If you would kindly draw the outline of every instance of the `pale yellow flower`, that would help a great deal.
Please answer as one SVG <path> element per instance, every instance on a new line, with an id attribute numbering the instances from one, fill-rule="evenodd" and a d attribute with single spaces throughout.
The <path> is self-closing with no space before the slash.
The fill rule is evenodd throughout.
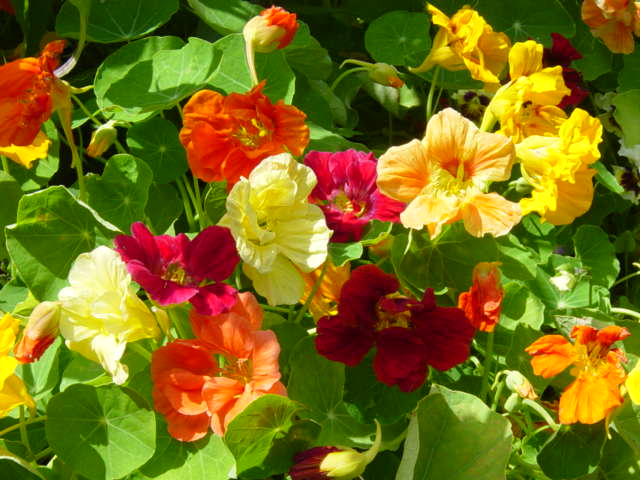
<path id="1" fill-rule="evenodd" d="M 14 372 L 18 362 L 14 357 L 9 356 L 9 353 L 14 346 L 19 328 L 19 321 L 7 313 L 0 320 L 0 418 L 6 416 L 11 410 L 20 405 L 26 405 L 31 409 L 35 409 L 35 404 L 32 398 L 29 394 L 24 383 Z"/>
<path id="2" fill-rule="evenodd" d="M 113 378 L 114 383 L 121 384 L 129 377 L 127 367 L 119 361 L 124 353 L 127 343 L 146 338 L 155 337 L 160 333 L 154 316 L 142 300 L 138 298 L 125 264 L 117 252 L 104 246 L 100 246 L 92 251 L 79 255 L 71 268 L 68 279 L 70 286 L 61 290 L 58 297 L 61 303 L 60 331 L 66 341 L 67 347 L 100 364 Z"/>
<path id="3" fill-rule="evenodd" d="M 230 229 L 235 240 L 238 252 L 243 262 L 243 271 L 252 281 L 257 292 L 266 298 L 271 305 L 296 303 L 302 294 L 304 283 L 296 267 L 304 272 L 309 272 L 323 263 L 327 256 L 329 239 L 332 233 L 327 226 L 324 215 L 319 207 L 308 202 L 307 198 L 317 181 L 314 173 L 310 168 L 298 163 L 291 155 L 286 153 L 265 158 L 251 173 L 248 179 L 243 177 L 234 186 L 227 198 L 227 212 L 218 224 Z"/>

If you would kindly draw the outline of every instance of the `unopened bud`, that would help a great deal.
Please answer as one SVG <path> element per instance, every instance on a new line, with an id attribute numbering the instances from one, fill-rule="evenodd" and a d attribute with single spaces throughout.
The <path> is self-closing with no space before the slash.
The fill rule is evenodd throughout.
<path id="1" fill-rule="evenodd" d="M 396 88 L 401 88 L 404 84 L 403 80 L 400 79 L 398 71 L 391 65 L 379 62 L 372 65 L 368 68 L 369 76 L 373 81 L 384 86 L 390 86 Z"/>
<path id="2" fill-rule="evenodd" d="M 507 374 L 505 383 L 506 383 L 507 388 L 518 395 L 522 398 L 527 398 L 533 400 L 537 399 L 537 395 L 533 387 L 526 377 L 517 371 L 509 371 Z"/>
<path id="3" fill-rule="evenodd" d="M 115 121 L 110 120 L 93 131 L 90 143 L 86 150 L 87 155 L 93 158 L 100 156 L 115 142 L 117 135 L 117 131 L 115 127 Z"/>
<path id="4" fill-rule="evenodd" d="M 560 270 L 557 274 L 548 280 L 555 286 L 558 291 L 562 292 L 566 292 L 571 290 L 574 286 L 576 282 L 576 276 L 572 273 L 567 270 Z"/>
<path id="5" fill-rule="evenodd" d="M 262 53 L 268 53 L 277 49 L 281 49 L 287 46 L 292 40 L 297 30 L 299 25 L 296 19 L 296 15 L 287 11 L 280 7 L 272 7 L 262 11 L 259 16 L 254 17 L 247 22 L 243 29 L 243 35 L 246 43 L 252 45 L 254 51 Z"/>
<path id="6" fill-rule="evenodd" d="M 508 412 L 512 412 L 517 411 L 520 407 L 522 403 L 522 398 L 516 393 L 512 393 L 507 399 L 504 404 L 504 409 Z"/>
<path id="7" fill-rule="evenodd" d="M 60 311 L 60 307 L 58 302 L 45 301 L 41 303 L 32 311 L 27 324 L 24 329 L 22 338 L 16 346 L 14 350 L 15 358 L 21 363 L 31 363 L 39 359 L 53 342 L 58 334 Z"/>

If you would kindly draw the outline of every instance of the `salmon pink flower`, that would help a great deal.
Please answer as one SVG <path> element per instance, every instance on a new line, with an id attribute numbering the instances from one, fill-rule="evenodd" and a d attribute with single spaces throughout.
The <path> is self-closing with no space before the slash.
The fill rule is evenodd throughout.
<path id="1" fill-rule="evenodd" d="M 467 318 L 476 329 L 487 332 L 492 332 L 499 320 L 504 292 L 500 284 L 500 272 L 498 268 L 501 262 L 481 262 L 474 267 L 472 275 L 473 281 L 473 285 L 469 291 L 461 293 L 458 300 L 458 307 L 463 310 Z"/>
<path id="2" fill-rule="evenodd" d="M 377 348 L 373 366 L 377 379 L 390 386 L 397 384 L 402 391 L 413 391 L 424 383 L 428 365 L 440 370 L 446 370 L 466 360 L 469 354 L 469 346 L 475 331 L 459 308 L 436 306 L 433 290 L 428 288 L 421 301 L 398 294 L 399 282 L 395 277 L 384 272 L 374 265 L 365 265 L 354 270 L 351 277 L 342 288 L 337 316 L 322 317 L 317 324 L 316 346 L 319 353 L 331 360 L 353 366 L 359 363 L 375 344 Z"/>
<path id="3" fill-rule="evenodd" d="M 480 237 L 488 233 L 494 236 L 506 235 L 520 220 L 521 216 L 519 204 L 508 201 L 497 193 L 485 193 L 491 182 L 509 179 L 514 158 L 514 144 L 504 135 L 481 132 L 475 124 L 450 107 L 435 115 L 429 120 L 424 138 L 396 147 L 392 147 L 380 157 L 378 164 L 378 186 L 382 193 L 394 199 L 408 204 L 400 216 L 403 225 L 408 228 L 421 229 L 426 226 L 432 239 L 438 236 L 443 226 L 463 219 L 465 229 L 472 235 Z"/>
<path id="4" fill-rule="evenodd" d="M 381 194 L 376 185 L 376 169 L 377 161 L 373 154 L 350 150 L 335 153 L 312 151 L 305 156 L 304 163 L 313 170 L 319 180 L 309 197 L 310 201 L 320 206 L 326 217 L 328 227 L 334 231 L 331 242 L 351 242 L 360 240 L 369 221 L 373 219 L 398 222 L 400 213 L 404 208 L 404 204 Z"/>
<path id="5" fill-rule="evenodd" d="M 573 344 L 560 335 L 545 335 L 524 350 L 532 356 L 531 363 L 535 374 L 547 378 L 557 375 L 569 366 L 574 365 L 570 372 L 577 379 L 568 386 L 560 397 L 559 412 L 559 422 L 565 424 L 577 423 L 592 424 L 604 419 L 612 410 L 622 404 L 621 385 L 625 380 L 626 374 L 620 363 L 627 362 L 624 353 L 618 348 L 611 349 L 612 344 L 629 336 L 629 332 L 624 328 L 616 326 L 609 326 L 599 330 L 589 326 L 579 325 L 572 328 L 571 337 L 576 340 Z"/>
<path id="6" fill-rule="evenodd" d="M 285 152 L 301 156 L 309 141 L 309 130 L 304 122 L 306 115 L 294 106 L 286 105 L 281 99 L 274 104 L 262 92 L 264 81 L 245 94 L 233 93 L 226 96 L 210 90 L 203 90 L 193 95 L 184 108 L 184 125 L 180 132 L 180 140 L 186 149 L 189 165 L 194 175 L 207 182 L 227 180 L 229 189 L 242 177 L 248 177 L 253 168 L 266 157 Z"/>
<path id="7" fill-rule="evenodd" d="M 165 235 L 153 236 L 144 224 L 137 222 L 131 225 L 132 236 L 120 235 L 115 238 L 116 249 L 126 264 L 129 272 L 135 281 L 145 290 L 154 301 L 163 306 L 182 303 L 188 301 L 201 313 L 212 315 L 228 310 L 236 301 L 236 289 L 221 282 L 232 274 L 239 260 L 233 239 L 228 229 L 216 226 L 207 227 L 192 240 L 182 233 L 175 237 Z"/>
<path id="8" fill-rule="evenodd" d="M 600 38 L 613 53 L 621 53 L 628 54 L 634 52 L 635 42 L 633 35 L 640 36 L 640 2 L 629 0 L 584 0 L 581 10 L 582 19 L 589 28 L 594 37 Z"/>

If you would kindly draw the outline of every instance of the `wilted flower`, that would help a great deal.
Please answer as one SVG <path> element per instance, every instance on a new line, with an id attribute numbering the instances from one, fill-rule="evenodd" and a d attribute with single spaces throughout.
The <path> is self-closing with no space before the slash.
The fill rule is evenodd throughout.
<path id="1" fill-rule="evenodd" d="M 360 240 L 369 221 L 373 219 L 398 222 L 400 213 L 404 208 L 404 204 L 381 194 L 376 184 L 376 169 L 377 161 L 373 154 L 350 150 L 335 153 L 311 151 L 305 156 L 304 163 L 314 171 L 318 181 L 308 200 L 320 206 L 325 215 L 328 226 L 334 231 L 331 242 L 351 242 Z"/>
<path id="2" fill-rule="evenodd" d="M 609 326 L 600 330 L 584 325 L 573 326 L 571 337 L 576 340 L 573 345 L 561 335 L 545 335 L 524 350 L 532 356 L 531 363 L 535 374 L 548 378 L 559 374 L 570 365 L 574 366 L 570 372 L 577 379 L 567 387 L 560 398 L 559 411 L 559 421 L 564 424 L 579 423 L 592 424 L 603 419 L 615 408 L 622 404 L 620 386 L 625 380 L 626 374 L 620 363 L 627 361 L 621 349 L 611 349 L 612 344 L 631 335 L 626 329 L 616 326 Z"/>
<path id="3" fill-rule="evenodd" d="M 430 53 L 419 67 L 410 69 L 414 72 L 424 72 L 437 65 L 451 71 L 468 69 L 472 77 L 485 83 L 485 89 L 495 91 L 499 83 L 499 75 L 506 64 L 510 43 L 509 38 L 503 33 L 494 32 L 491 26 L 474 10 L 468 6 L 463 7 L 450 18 L 434 6 L 428 3 L 427 9 L 432 16 L 432 23 L 440 27 L 434 39 Z"/>
<path id="4" fill-rule="evenodd" d="M 243 271 L 252 280 L 255 290 L 267 299 L 270 305 L 297 303 L 303 292 L 304 284 L 298 269 L 308 272 L 320 266 L 326 259 L 331 231 L 327 227 L 323 213 L 318 206 L 310 204 L 307 199 L 316 183 L 316 177 L 311 169 L 296 162 L 290 154 L 281 154 L 264 159 L 251 173 L 248 179 L 243 178 L 233 187 L 226 201 L 227 212 L 218 224 L 229 227 L 236 242 L 238 252 L 243 261 Z"/>
<path id="5" fill-rule="evenodd" d="M 285 152 L 298 156 L 302 154 L 309 141 L 309 130 L 304 122 L 306 115 L 295 107 L 285 104 L 281 99 L 274 104 L 262 92 L 264 81 L 245 94 L 233 93 L 226 96 L 210 90 L 203 90 L 193 95 L 184 108 L 184 125 L 180 132 L 180 140 L 186 149 L 189 165 L 193 174 L 197 177 L 207 182 L 226 180 L 230 189 L 241 177 L 247 177 L 258 163 L 269 156 Z"/>
<path id="6" fill-rule="evenodd" d="M 499 320 L 504 292 L 500 284 L 500 273 L 499 268 L 500 262 L 481 262 L 475 266 L 472 273 L 473 285 L 469 291 L 461 293 L 458 300 L 458 307 L 463 310 L 467 318 L 474 327 L 479 330 L 488 332 L 492 332 Z"/>
<path id="7" fill-rule="evenodd" d="M 18 362 L 15 358 L 8 356 L 14 345 L 19 328 L 19 321 L 9 314 L 5 314 L 0 319 L 0 418 L 4 417 L 14 408 L 20 405 L 26 405 L 31 409 L 35 409 L 35 403 L 29 394 L 24 383 L 14 372 Z"/>
<path id="8" fill-rule="evenodd" d="M 581 12 L 583 20 L 595 37 L 600 38 L 613 53 L 621 53 L 628 54 L 634 52 L 635 42 L 633 35 L 640 35 L 640 6 L 638 2 L 627 0 L 584 0 Z"/>
<path id="9" fill-rule="evenodd" d="M 210 315 L 218 314 L 229 309 L 236 301 L 236 289 L 221 282 L 232 274 L 239 260 L 233 239 L 228 229 L 216 226 L 207 227 L 192 240 L 182 233 L 174 237 L 166 235 L 153 236 L 144 224 L 137 222 L 131 225 L 132 236 L 120 235 L 115 238 L 116 249 L 126 264 L 127 269 L 133 278 L 149 295 L 153 300 L 163 306 L 191 302 L 200 313 Z"/>
<path id="10" fill-rule="evenodd" d="M 436 306 L 433 289 L 426 290 L 422 301 L 398 294 L 399 284 L 395 277 L 384 272 L 374 265 L 366 265 L 355 269 L 341 291 L 337 315 L 324 317 L 318 321 L 316 343 L 318 352 L 329 359 L 353 366 L 359 363 L 375 344 L 377 350 L 373 365 L 378 380 L 390 386 L 397 384 L 402 391 L 413 391 L 424 383 L 428 365 L 440 370 L 446 370 L 466 360 L 469 354 L 469 345 L 475 331 L 459 308 Z"/>
<path id="11" fill-rule="evenodd" d="M 487 233 L 496 236 L 505 235 L 520 221 L 521 216 L 519 204 L 508 201 L 497 193 L 485 193 L 491 182 L 507 180 L 510 176 L 514 155 L 514 147 L 511 141 L 502 135 L 480 131 L 473 122 L 463 117 L 453 109 L 447 108 L 432 117 L 429 121 L 424 140 L 414 140 L 407 144 L 391 148 L 381 156 L 378 165 L 378 186 L 382 193 L 394 199 L 408 204 L 400 216 L 402 224 L 407 228 L 421 229 L 426 226 L 432 239 L 438 236 L 443 226 L 463 219 L 465 229 L 472 235 L 481 237 Z"/>
<path id="12" fill-rule="evenodd" d="M 14 352 L 16 359 L 21 363 L 31 363 L 38 360 L 57 337 L 59 330 L 60 307 L 59 302 L 46 301 L 41 303 L 33 310 L 25 327 L 20 341 L 16 346 Z"/>
<path id="13" fill-rule="evenodd" d="M 68 348 L 101 365 L 113 378 L 114 383 L 121 384 L 129 377 L 127 367 L 120 362 L 127 343 L 157 336 L 159 331 L 153 315 L 143 301 L 139 299 L 133 286 L 125 264 L 116 251 L 101 245 L 90 252 L 79 255 L 71 267 L 68 279 L 70 286 L 62 289 L 58 295 L 61 305 L 59 328 Z"/>

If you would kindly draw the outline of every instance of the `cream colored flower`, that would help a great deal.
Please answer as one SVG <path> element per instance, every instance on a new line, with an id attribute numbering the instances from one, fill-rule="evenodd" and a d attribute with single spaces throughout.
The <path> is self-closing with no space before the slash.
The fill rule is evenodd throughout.
<path id="1" fill-rule="evenodd" d="M 160 333 L 154 316 L 146 305 L 138 298 L 125 265 L 117 252 L 102 245 L 90 252 L 79 255 L 73 265 L 69 274 L 69 286 L 60 291 L 59 298 L 61 305 L 60 332 L 66 340 L 67 347 L 100 364 L 113 378 L 114 383 L 121 384 L 126 381 L 128 374 L 127 367 L 120 362 L 127 343 L 156 336 Z"/>
<path id="2" fill-rule="evenodd" d="M 266 158 L 252 171 L 248 179 L 242 177 L 229 194 L 226 205 L 227 213 L 221 220 L 219 224 L 230 229 L 235 240 L 238 252 L 243 261 L 243 271 L 254 283 L 254 287 L 258 293 L 266 298 L 271 305 L 296 303 L 303 293 L 304 281 L 294 265 L 304 272 L 309 272 L 321 265 L 326 258 L 331 230 L 327 227 L 324 215 L 319 207 L 308 202 L 307 198 L 317 181 L 314 173 L 310 168 L 298 163 L 291 155 L 285 153 Z"/>

